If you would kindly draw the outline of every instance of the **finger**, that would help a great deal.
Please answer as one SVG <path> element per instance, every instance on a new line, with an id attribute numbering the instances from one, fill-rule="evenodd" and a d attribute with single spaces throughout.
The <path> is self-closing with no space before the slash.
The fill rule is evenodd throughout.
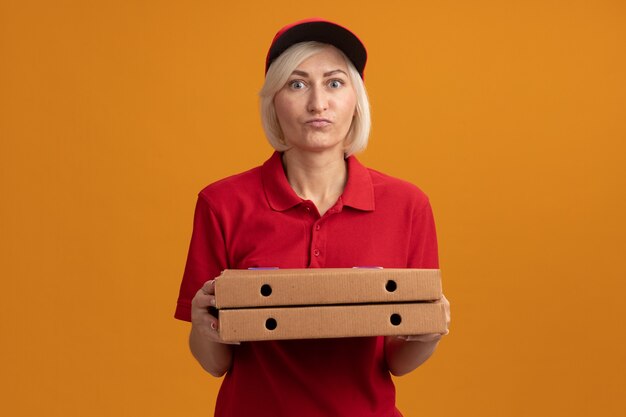
<path id="1" fill-rule="evenodd" d="M 239 345 L 242 343 L 235 341 L 226 341 L 222 340 L 220 335 L 219 332 L 219 321 L 216 319 L 212 319 L 211 322 L 210 326 L 214 336 L 214 341 L 224 344 Z"/>
<path id="2" fill-rule="evenodd" d="M 192 300 L 192 306 L 198 308 L 203 309 L 207 309 L 210 307 L 215 307 L 216 303 L 214 295 L 208 295 L 200 288 Z"/>
<path id="3" fill-rule="evenodd" d="M 403 340 L 408 341 L 414 341 L 418 342 L 427 343 L 437 341 L 441 339 L 442 335 L 442 334 L 437 333 L 433 333 L 431 334 L 415 335 L 401 336 L 397 336 Z"/>
<path id="4" fill-rule="evenodd" d="M 445 315 L 446 319 L 446 324 L 449 325 L 451 320 L 450 305 L 449 301 L 442 293 L 442 297 L 441 300 L 444 306 Z"/>
<path id="5" fill-rule="evenodd" d="M 202 287 L 201 290 L 205 295 L 214 295 L 215 291 L 215 282 L 214 280 L 210 280 L 206 282 L 205 282 Z"/>

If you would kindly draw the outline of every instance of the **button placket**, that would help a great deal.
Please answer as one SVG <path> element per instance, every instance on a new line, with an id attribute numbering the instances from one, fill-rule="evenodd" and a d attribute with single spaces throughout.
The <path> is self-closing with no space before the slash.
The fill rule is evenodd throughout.
<path id="1" fill-rule="evenodd" d="M 326 247 L 326 221 L 325 217 L 320 217 L 312 224 L 311 231 L 311 259 L 317 267 L 323 267 L 326 263 L 326 257 L 327 255 L 325 251 Z"/>
<path id="2" fill-rule="evenodd" d="M 309 267 L 323 267 L 325 256 L 323 252 L 325 242 L 324 235 L 324 231 L 321 225 L 323 216 L 321 217 L 314 206 L 307 204 L 303 204 L 306 221 L 309 225 L 308 228 L 310 241 L 309 242 Z"/>
<path id="3" fill-rule="evenodd" d="M 320 220 L 317 220 L 314 224 L 313 228 L 312 239 L 312 246 L 313 250 L 312 252 L 313 256 L 318 257 L 319 257 L 321 253 L 319 248 L 320 238 L 319 230 L 321 229 Z"/>

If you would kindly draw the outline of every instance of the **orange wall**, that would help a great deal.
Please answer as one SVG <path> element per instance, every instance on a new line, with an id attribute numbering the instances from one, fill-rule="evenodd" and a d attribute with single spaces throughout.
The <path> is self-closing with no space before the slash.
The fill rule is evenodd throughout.
<path id="1" fill-rule="evenodd" d="M 0 413 L 13 416 L 154 416 L 211 415 L 219 383 L 198 367 L 186 347 L 188 325 L 171 318 L 188 246 L 196 193 L 209 182 L 263 162 L 270 154 L 258 121 L 256 94 L 262 83 L 264 55 L 275 30 L 287 22 L 315 14 L 343 23 L 360 34 L 370 52 L 366 81 L 374 108 L 371 146 L 360 158 L 370 166 L 416 183 L 430 195 L 437 219 L 445 290 L 452 303 L 452 330 L 433 358 L 413 374 L 397 379 L 399 405 L 406 416 L 580 416 L 619 415 L 626 411 L 625 303 L 626 205 L 626 3 L 619 1 L 413 1 L 300 3 L 280 0 L 270 2 L 166 1 L 1 1 L 0 6 L 0 216 L 2 363 Z"/>

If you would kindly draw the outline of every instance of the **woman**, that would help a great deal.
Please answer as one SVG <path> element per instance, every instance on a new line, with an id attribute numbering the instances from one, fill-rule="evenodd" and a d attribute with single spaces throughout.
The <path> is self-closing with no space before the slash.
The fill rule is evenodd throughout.
<path id="1" fill-rule="evenodd" d="M 416 186 L 363 167 L 352 154 L 365 148 L 369 132 L 369 106 L 362 78 L 366 59 L 365 48 L 356 36 L 341 26 L 317 18 L 288 25 L 276 34 L 267 56 L 265 83 L 261 92 L 261 111 L 265 132 L 276 152 L 261 166 L 210 185 L 200 192 L 195 212 L 193 233 L 176 313 L 176 318 L 191 321 L 190 349 L 203 368 L 216 377 L 226 374 L 217 399 L 215 416 L 300 416 L 401 416 L 395 405 L 395 390 L 390 374 L 402 375 L 416 368 L 432 354 L 442 334 L 399 337 L 381 337 L 253 342 L 234 345 L 222 343 L 217 331 L 220 322 L 208 311 L 215 304 L 213 279 L 224 269 L 243 269 L 256 267 L 305 268 L 336 268 L 371 265 L 393 268 L 438 268 L 437 249 L 433 217 L 427 197 Z"/>

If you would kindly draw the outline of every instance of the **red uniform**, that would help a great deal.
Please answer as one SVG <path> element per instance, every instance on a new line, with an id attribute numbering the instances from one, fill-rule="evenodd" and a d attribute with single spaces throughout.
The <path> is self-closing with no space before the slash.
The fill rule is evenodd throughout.
<path id="1" fill-rule="evenodd" d="M 338 268 L 358 266 L 380 266 L 388 268 L 438 268 L 437 246 L 434 222 L 428 197 L 415 186 L 365 167 L 353 156 L 347 158 L 348 180 L 343 193 L 334 206 L 321 217 L 313 203 L 299 198 L 289 185 L 283 169 L 280 152 L 275 154 L 261 166 L 211 184 L 199 193 L 194 219 L 194 227 L 175 317 L 189 322 L 191 301 L 204 282 L 216 277 L 225 269 L 245 269 L 253 267 L 304 268 Z M 233 364 L 224 379 L 218 396 L 215 415 L 219 417 L 322 417 L 391 417 L 400 415 L 395 406 L 395 389 L 385 361 L 383 337 L 247 342 L 234 346 Z"/>

